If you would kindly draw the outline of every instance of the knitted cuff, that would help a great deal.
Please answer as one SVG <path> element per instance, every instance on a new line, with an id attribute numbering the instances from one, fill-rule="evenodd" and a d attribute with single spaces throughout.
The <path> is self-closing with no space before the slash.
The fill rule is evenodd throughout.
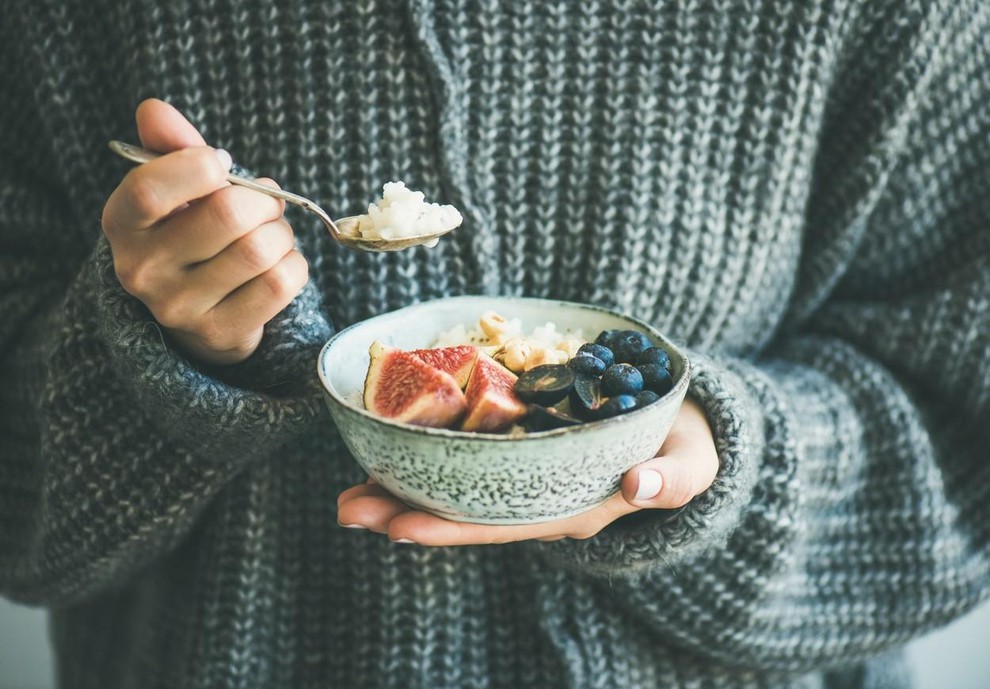
<path id="1" fill-rule="evenodd" d="M 330 334 L 330 324 L 319 313 L 315 289 L 308 287 L 289 308 L 268 324 L 260 347 L 246 362 L 225 368 L 195 366 L 171 345 L 144 305 L 123 290 L 114 273 L 109 244 L 101 237 L 90 263 L 80 276 L 73 297 L 77 309 L 95 310 L 96 326 L 110 356 L 112 369 L 130 390 L 148 417 L 167 437 L 202 454 L 229 456 L 251 453 L 286 442 L 302 434 L 323 413 L 315 372 L 316 354 Z"/>
<path id="2" fill-rule="evenodd" d="M 742 378 L 725 365 L 705 356 L 691 352 L 693 375 L 687 394 L 704 409 L 712 431 L 720 461 L 720 467 L 715 480 L 708 490 L 694 499 L 678 514 L 671 519 L 666 511 L 643 511 L 619 520 L 589 539 L 532 543 L 542 556 L 556 564 L 594 576 L 611 577 L 644 573 L 656 566 L 668 567 L 723 544 L 739 521 L 742 508 L 748 503 L 754 487 L 763 441 L 760 409 Z"/>

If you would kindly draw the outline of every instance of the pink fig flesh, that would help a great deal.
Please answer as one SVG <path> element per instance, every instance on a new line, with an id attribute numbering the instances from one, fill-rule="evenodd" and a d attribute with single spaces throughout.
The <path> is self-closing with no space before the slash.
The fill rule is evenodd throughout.
<path id="1" fill-rule="evenodd" d="M 411 424 L 440 428 L 453 426 L 463 416 L 467 405 L 465 396 L 454 377 L 425 363 L 410 353 L 388 347 L 377 341 L 370 348 L 371 361 L 365 381 L 364 400 L 366 409 L 380 416 Z"/>
<path id="2" fill-rule="evenodd" d="M 478 357 L 479 350 L 471 344 L 451 347 L 413 350 L 408 353 L 429 365 L 453 376 L 462 390 L 466 387 L 471 372 Z"/>
<path id="3" fill-rule="evenodd" d="M 467 400 L 467 415 L 462 423 L 461 430 L 479 432 L 498 432 L 504 430 L 524 417 L 528 408 L 512 392 L 517 376 L 484 353 L 480 353 L 470 376 L 465 393 Z"/>

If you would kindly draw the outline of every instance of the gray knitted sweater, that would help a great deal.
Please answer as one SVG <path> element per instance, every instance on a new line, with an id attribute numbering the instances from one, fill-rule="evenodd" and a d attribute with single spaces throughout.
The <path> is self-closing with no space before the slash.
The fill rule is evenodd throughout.
<path id="1" fill-rule="evenodd" d="M 0 593 L 49 608 L 63 687 L 631 688 L 894 687 L 905 685 L 897 647 L 970 609 L 990 592 L 990 241 L 990 6 L 977 0 L 631 1 L 532 2 L 463 0 L 22 2 L 7 3 L 0 26 L 0 405 Z M 336 525 L 335 495 L 364 477 L 338 438 L 315 388 L 315 356 L 333 329 L 412 302 L 463 293 L 522 294 L 605 304 L 650 321 L 690 348 L 698 369 L 690 392 L 706 409 L 722 460 L 716 483 L 671 523 L 642 515 L 586 540 L 445 549 L 405 545 Z M 141 304 L 120 290 L 98 222 L 103 204 L 127 167 L 105 149 L 108 138 L 134 139 L 133 108 L 151 94 L 168 99 L 244 164 L 345 214 L 361 210 L 385 181 L 398 178 L 463 210 L 466 225 L 436 247 L 378 256 L 344 251 L 329 241 L 313 217 L 289 213 L 311 267 L 311 283 L 268 327 L 261 349 L 244 364 L 212 371 L 192 364 L 172 349 Z"/>

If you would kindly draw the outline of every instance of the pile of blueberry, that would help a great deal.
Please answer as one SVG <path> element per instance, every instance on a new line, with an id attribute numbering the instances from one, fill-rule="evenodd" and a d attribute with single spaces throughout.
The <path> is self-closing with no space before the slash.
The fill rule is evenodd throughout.
<path id="1" fill-rule="evenodd" d="M 644 333 L 631 330 L 607 330 L 600 333 L 594 342 L 583 344 L 566 365 L 540 365 L 520 375 L 514 389 L 516 396 L 531 406 L 523 425 L 530 431 L 546 430 L 614 416 L 639 408 L 656 401 L 672 388 L 671 364 L 666 352 L 652 343 Z"/>

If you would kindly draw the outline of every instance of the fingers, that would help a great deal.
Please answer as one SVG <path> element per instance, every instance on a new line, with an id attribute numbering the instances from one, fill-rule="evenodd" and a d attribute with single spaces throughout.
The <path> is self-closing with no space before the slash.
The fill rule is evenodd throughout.
<path id="1" fill-rule="evenodd" d="M 702 411 L 696 404 L 688 400 L 684 404 L 659 456 L 636 467 L 624 475 L 621 487 L 621 494 L 627 503 L 634 507 L 642 509 L 656 508 L 669 509 L 682 507 L 709 487 L 716 477 L 719 461 L 712 434 Z"/>
<path id="2" fill-rule="evenodd" d="M 347 528 L 366 528 L 379 533 L 387 533 L 389 524 L 396 517 L 409 509 L 405 504 L 390 495 L 377 484 L 363 484 L 344 491 L 338 497 L 338 523 Z"/>
<path id="3" fill-rule="evenodd" d="M 155 298 L 167 294 L 172 299 L 180 299 L 179 291 L 198 292 L 205 286 L 209 292 L 199 294 L 198 302 L 213 299 L 202 307 L 207 310 L 240 285 L 274 266 L 293 247 L 293 233 L 288 223 L 281 219 L 282 205 L 274 199 L 247 189 L 229 186 L 175 214 L 152 231 L 135 235 L 117 237 L 112 243 L 116 273 L 126 291 L 143 300 L 155 313 Z M 205 262 L 216 256 L 220 258 L 219 265 L 211 268 Z"/>
<path id="4" fill-rule="evenodd" d="M 686 504 L 707 487 L 702 479 L 696 480 L 696 469 L 693 457 L 667 456 L 644 463 L 627 473 L 622 482 L 622 496 L 631 506 L 643 509 L 657 508 L 662 509 L 678 508 Z"/>
<path id="5" fill-rule="evenodd" d="M 211 310 L 211 323 L 204 333 L 205 339 L 219 349 L 223 349 L 229 334 L 234 335 L 233 340 L 237 340 L 236 333 L 248 331 L 261 327 L 286 307 L 304 287 L 308 280 L 308 263 L 299 251 L 292 249 L 272 267 L 235 290 Z"/>
<path id="6" fill-rule="evenodd" d="M 294 249 L 291 229 L 283 219 L 258 227 L 213 259 L 186 271 L 177 266 L 145 261 L 129 272 L 118 265 L 117 274 L 124 289 L 138 298 L 147 306 L 158 322 L 168 330 L 183 351 L 200 361 L 217 364 L 235 363 L 249 357 L 260 341 L 263 326 L 291 302 L 308 282 L 308 265 L 301 253 Z M 245 245 L 251 246 L 252 262 L 246 263 L 236 260 L 246 252 Z"/>
<path id="7" fill-rule="evenodd" d="M 290 303 L 308 281 L 308 265 L 302 254 L 293 249 L 270 269 L 236 289 L 201 317 L 197 317 L 190 309 L 190 303 L 201 296 L 186 292 L 174 297 L 169 295 L 153 313 L 158 321 L 169 330 L 170 334 L 187 354 L 200 361 L 223 365 L 242 361 L 251 355 L 257 347 L 263 334 L 263 326 Z"/>
<path id="8" fill-rule="evenodd" d="M 231 185 L 219 189 L 153 228 L 145 244 L 152 244 L 159 259 L 172 264 L 186 266 L 202 262 L 214 257 L 256 228 L 283 217 L 284 202 L 253 190 Z M 265 260 L 264 251 L 266 244 L 255 245 L 252 239 L 242 244 L 245 259 L 252 264 Z M 275 188 L 279 186 L 270 180 L 258 180 Z"/>
<path id="9" fill-rule="evenodd" d="M 231 165 L 230 154 L 203 146 L 178 150 L 133 168 L 113 192 L 104 207 L 103 228 L 112 244 L 124 234 L 150 228 L 177 209 L 226 185 L 226 177 Z"/>
<path id="10" fill-rule="evenodd" d="M 408 510 L 396 517 L 389 523 L 387 533 L 393 541 L 411 541 L 422 545 L 439 546 L 451 546 L 477 544 L 500 544 L 526 540 L 552 541 L 567 538 L 583 539 L 591 537 L 616 518 L 610 511 L 601 506 L 581 514 L 561 520 L 532 524 L 510 525 L 491 525 L 452 521 L 424 512 Z"/>
<path id="11" fill-rule="evenodd" d="M 423 512 L 412 510 L 376 483 L 370 482 L 348 488 L 338 496 L 338 521 L 342 526 L 351 527 L 363 526 L 377 532 L 386 534 L 394 541 L 410 541 L 425 545 L 456 545 L 484 543 L 501 543 L 528 538 L 544 537 L 549 539 L 558 537 L 551 525 L 495 526 L 454 522 Z"/>
<path id="12" fill-rule="evenodd" d="M 113 254 L 115 272 L 124 290 L 142 301 L 185 353 L 204 363 L 233 364 L 250 356 L 261 340 L 263 326 L 292 301 L 308 280 L 308 264 L 294 246 L 292 229 L 282 218 L 284 202 L 226 182 L 232 158 L 224 151 L 207 147 L 196 128 L 173 107 L 155 98 L 140 103 L 135 116 L 143 145 L 166 154 L 131 170 L 107 200 L 102 223 Z M 276 188 L 272 180 L 259 180 Z"/>
<path id="13" fill-rule="evenodd" d="M 542 531 L 539 525 L 497 526 L 450 521 L 428 513 L 417 511 L 407 511 L 393 519 L 388 525 L 387 534 L 394 541 L 411 541 L 420 545 L 437 546 L 451 546 L 475 544 L 499 544 L 551 535 Z"/>
<path id="14" fill-rule="evenodd" d="M 386 491 L 376 484 L 367 483 L 353 486 L 340 493 L 337 498 L 337 506 L 339 510 L 342 505 L 355 498 L 371 495 L 382 497 L 390 497 Z"/>
<path id="15" fill-rule="evenodd" d="M 278 265 L 294 248 L 294 234 L 286 221 L 280 219 L 263 225 L 252 230 L 213 259 L 187 269 L 178 264 L 162 260 L 156 265 L 140 267 L 129 274 L 125 271 L 121 281 L 126 290 L 143 301 L 163 327 L 193 331 L 208 313 L 243 285 Z M 150 255 L 137 259 L 147 264 L 153 261 Z"/>
<path id="16" fill-rule="evenodd" d="M 290 225 L 282 218 L 260 225 L 224 248 L 214 257 L 191 267 L 188 272 L 191 280 L 201 283 L 202 289 L 219 295 L 211 305 L 215 304 L 235 289 L 272 268 L 294 248 L 294 234 Z"/>
<path id="17" fill-rule="evenodd" d="M 207 145 L 196 129 L 175 107 L 158 99 L 152 98 L 144 101 L 138 105 L 135 116 L 139 137 L 143 146 L 151 150 L 164 153 L 183 148 Z"/>

